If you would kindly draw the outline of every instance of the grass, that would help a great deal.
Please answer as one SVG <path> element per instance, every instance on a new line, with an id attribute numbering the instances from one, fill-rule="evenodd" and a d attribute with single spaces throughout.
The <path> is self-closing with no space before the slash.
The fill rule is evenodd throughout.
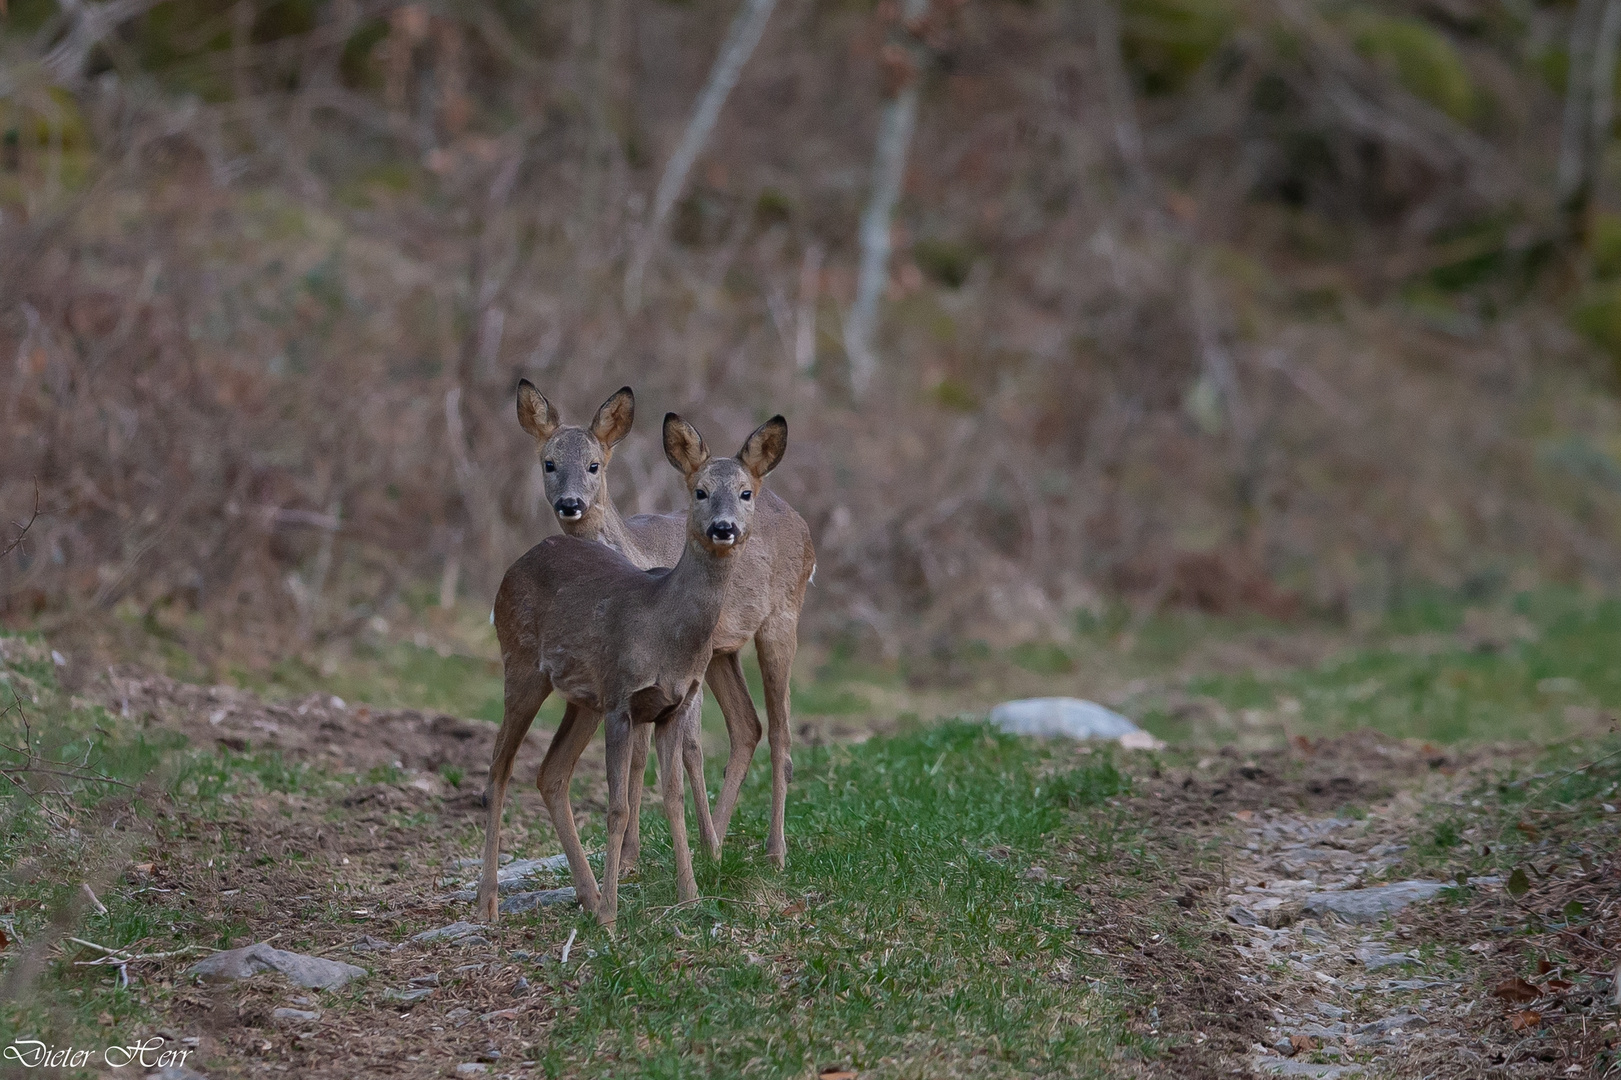
<path id="1" fill-rule="evenodd" d="M 901 1075 L 1079 1076 L 1096 1074 L 1119 1046 L 1133 1042 L 1120 1025 L 1117 1004 L 1066 974 L 1070 964 L 1088 966 L 1072 932 L 1088 908 L 1075 889 L 1025 879 L 1023 871 L 1051 855 L 1071 827 L 1065 806 L 1093 803 L 1120 791 L 1125 782 L 1110 762 L 1042 778 L 1051 765 L 1045 750 L 974 725 L 950 724 L 905 735 L 801 755 L 787 826 L 796 843 L 783 877 L 762 872 L 753 856 L 763 835 L 767 788 L 758 769 L 723 864 L 700 871 L 704 901 L 675 911 L 673 892 L 659 880 L 623 910 L 621 935 L 589 962 L 570 1011 L 536 1053 L 548 1077 L 576 1073 L 588 1064 L 627 1075 L 662 1077 L 725 1075 L 801 1077 L 829 1065 Z M 666 855 L 650 827 L 650 856 L 659 865 Z"/>
<path id="2" fill-rule="evenodd" d="M 1394 616 L 1366 643 L 1348 648 L 1321 664 L 1277 672 L 1234 671 L 1195 675 L 1182 684 L 1187 693 L 1216 702 L 1231 713 L 1254 712 L 1297 731 L 1328 735 L 1363 728 L 1439 744 L 1513 740 L 1545 743 L 1592 731 L 1606 712 L 1621 710 L 1621 668 L 1613 663 L 1621 647 L 1621 600 L 1592 600 L 1571 591 L 1549 590 L 1518 595 L 1491 607 L 1473 607 L 1459 598 L 1426 598 Z M 1144 722 L 1164 738 L 1186 738 L 1191 731 L 1164 707 L 1148 711 Z"/>

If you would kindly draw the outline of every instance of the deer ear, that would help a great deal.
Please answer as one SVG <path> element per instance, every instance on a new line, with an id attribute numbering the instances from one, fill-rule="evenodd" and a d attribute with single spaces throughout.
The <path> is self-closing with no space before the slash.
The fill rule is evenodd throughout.
<path id="1" fill-rule="evenodd" d="M 709 453 L 701 436 L 695 428 L 674 412 L 666 414 L 663 426 L 663 442 L 666 455 L 671 464 L 686 476 L 691 476 L 709 460 Z"/>
<path id="2" fill-rule="evenodd" d="M 630 387 L 626 386 L 616 392 L 599 407 L 590 429 L 593 436 L 609 451 L 630 432 L 634 419 L 634 395 Z"/>
<path id="3" fill-rule="evenodd" d="M 736 457 L 755 478 L 764 478 L 779 464 L 786 450 L 787 434 L 787 425 L 784 417 L 777 415 L 764 423 L 750 435 Z"/>
<path id="4" fill-rule="evenodd" d="M 560 418 L 557 412 L 535 386 L 526 379 L 521 379 L 518 385 L 516 404 L 520 426 L 540 443 L 544 444 L 556 431 L 560 425 Z"/>

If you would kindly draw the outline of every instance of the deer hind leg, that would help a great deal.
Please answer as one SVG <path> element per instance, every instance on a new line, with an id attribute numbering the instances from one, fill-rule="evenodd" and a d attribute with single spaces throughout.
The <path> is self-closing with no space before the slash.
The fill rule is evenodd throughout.
<path id="1" fill-rule="evenodd" d="M 629 770 L 634 734 L 630 711 L 622 709 L 608 715 L 605 720 L 608 785 L 608 835 L 604 861 L 603 889 L 596 910 L 599 923 L 611 930 L 617 918 L 617 893 L 621 870 L 620 866 L 629 813 Z"/>
<path id="2" fill-rule="evenodd" d="M 477 908 L 482 921 L 493 923 L 498 919 L 498 896 L 497 877 L 501 820 L 505 796 L 516 756 L 539 708 L 552 689 L 549 679 L 537 671 L 529 670 L 520 677 L 508 676 L 505 682 L 504 718 L 495 742 L 485 796 L 487 817 L 483 864 L 481 869 Z"/>
<path id="3" fill-rule="evenodd" d="M 599 714 L 569 703 L 538 773 L 537 782 L 570 866 L 571 875 L 578 899 L 585 910 L 596 911 L 599 899 L 598 887 L 576 829 L 569 797 L 569 785 L 579 760 L 599 722 Z"/>
<path id="4" fill-rule="evenodd" d="M 679 713 L 654 726 L 658 757 L 660 785 L 669 826 L 676 877 L 678 901 L 684 903 L 697 899 L 697 891 L 686 827 L 682 782 L 681 758 L 685 750 L 682 726 L 687 711 L 684 707 Z M 699 791 L 699 804 L 707 802 Z"/>
<path id="5" fill-rule="evenodd" d="M 629 816 L 622 858 L 622 873 L 627 874 L 637 867 L 640 851 L 640 817 L 641 805 L 645 791 L 645 775 L 650 739 L 652 735 L 651 725 L 637 725 L 632 732 L 632 752 L 629 776 Z"/>
<path id="6" fill-rule="evenodd" d="M 710 858 L 719 860 L 721 853 L 721 836 L 711 815 L 704 769 L 704 758 L 701 740 L 701 718 L 702 692 L 700 688 L 691 697 L 675 721 L 680 726 L 681 758 L 693 790 L 694 805 L 698 821 L 700 837 Z"/>
<path id="7" fill-rule="evenodd" d="M 745 680 L 738 654 L 731 652 L 713 655 L 707 670 L 707 681 L 719 704 L 727 727 L 730 746 L 722 787 L 714 813 L 717 847 L 724 839 L 742 785 L 762 734 L 762 728 Z"/>
<path id="8" fill-rule="evenodd" d="M 785 814 L 787 787 L 792 775 L 790 751 L 790 673 L 797 646 L 797 619 L 773 616 L 757 633 L 755 639 L 765 692 L 772 773 L 772 798 L 770 822 L 766 847 L 767 855 L 779 869 L 786 865 Z"/>

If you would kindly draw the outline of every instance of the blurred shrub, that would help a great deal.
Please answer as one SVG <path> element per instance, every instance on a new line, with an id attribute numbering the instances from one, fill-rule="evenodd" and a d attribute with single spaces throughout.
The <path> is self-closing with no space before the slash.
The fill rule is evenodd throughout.
<path id="1" fill-rule="evenodd" d="M 1123 51 L 1143 90 L 1151 94 L 1173 93 L 1183 88 L 1226 39 L 1236 24 L 1235 12 L 1227 0 L 1125 0 L 1122 5 Z"/>
<path id="2" fill-rule="evenodd" d="M 1621 364 L 1621 282 L 1605 282 L 1593 286 L 1579 300 L 1574 311 L 1572 321 L 1577 330 L 1610 355 L 1613 360 Z"/>
<path id="3" fill-rule="evenodd" d="M 1588 251 L 1594 276 L 1600 280 L 1608 280 L 1621 275 L 1621 215 L 1601 213 L 1594 216 L 1588 242 Z"/>
<path id="4" fill-rule="evenodd" d="M 1446 36 L 1420 20 L 1388 16 L 1368 11 L 1357 11 L 1347 20 L 1354 46 L 1362 54 L 1390 71 L 1405 89 L 1459 121 L 1468 121 L 1475 112 L 1476 91 L 1459 54 Z"/>
<path id="5" fill-rule="evenodd" d="M 966 242 L 937 239 L 921 239 L 913 247 L 913 257 L 920 270 L 935 282 L 953 289 L 960 288 L 966 281 L 977 257 L 974 247 Z"/>
<path id="6" fill-rule="evenodd" d="M 1065 773 L 1059 774 L 1052 779 L 1049 789 L 1056 801 L 1070 809 L 1078 809 L 1096 805 L 1130 790 L 1130 779 L 1119 771 L 1109 755 Z"/>

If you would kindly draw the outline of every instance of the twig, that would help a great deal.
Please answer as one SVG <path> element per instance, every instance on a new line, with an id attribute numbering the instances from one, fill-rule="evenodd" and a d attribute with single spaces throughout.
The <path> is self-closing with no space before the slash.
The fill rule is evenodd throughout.
<path id="1" fill-rule="evenodd" d="M 573 944 L 576 939 L 578 931 L 577 928 L 572 928 L 561 952 L 561 962 L 563 965 L 567 964 Z"/>
<path id="2" fill-rule="evenodd" d="M 109 912 L 105 905 L 101 902 L 87 881 L 81 886 L 85 895 L 93 907 L 100 914 L 105 915 Z"/>
<path id="3" fill-rule="evenodd" d="M 1557 775 L 1546 784 L 1534 795 L 1527 799 L 1523 806 L 1528 808 L 1557 783 L 1573 775 L 1587 770 L 1610 760 L 1621 756 L 1621 748 L 1592 761 L 1588 762 Z"/>
<path id="4" fill-rule="evenodd" d="M 40 515 L 40 494 L 37 479 L 35 485 L 35 497 L 33 509 L 30 517 L 27 522 L 15 522 L 11 523 L 19 529 L 18 535 L 0 552 L 0 558 L 4 557 L 20 546 L 29 530 Z"/>
<path id="5" fill-rule="evenodd" d="M 75 961 L 73 966 L 123 966 L 139 962 L 157 961 L 191 954 L 199 951 L 208 952 L 215 952 L 219 951 L 206 946 L 192 945 L 177 950 L 128 956 L 110 955 L 87 961 Z"/>

